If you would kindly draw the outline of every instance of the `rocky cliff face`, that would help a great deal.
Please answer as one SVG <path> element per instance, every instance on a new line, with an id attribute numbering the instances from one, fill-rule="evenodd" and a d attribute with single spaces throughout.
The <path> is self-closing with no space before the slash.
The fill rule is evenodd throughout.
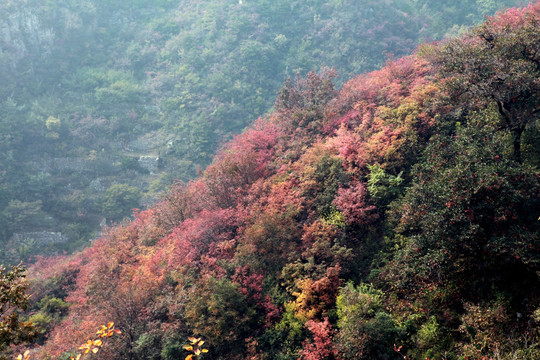
<path id="1" fill-rule="evenodd" d="M 37 231 L 35 232 L 28 232 L 14 233 L 6 246 L 7 258 L 13 263 L 20 261 L 31 253 L 36 253 L 46 255 L 58 254 L 58 245 L 69 242 L 69 238 L 60 232 L 44 231 Z"/>
<path id="2" fill-rule="evenodd" d="M 0 19 L 0 55 L 4 58 L 9 57 L 8 64 L 15 68 L 18 61 L 22 59 L 31 52 L 38 52 L 43 56 L 49 56 L 52 52 L 55 36 L 54 30 L 45 26 L 34 12 L 26 10 L 22 10 L 8 15 Z"/>

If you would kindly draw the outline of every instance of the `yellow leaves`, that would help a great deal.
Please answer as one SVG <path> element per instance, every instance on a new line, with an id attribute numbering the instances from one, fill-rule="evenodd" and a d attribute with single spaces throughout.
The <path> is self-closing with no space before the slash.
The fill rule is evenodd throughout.
<path id="1" fill-rule="evenodd" d="M 29 352 L 28 350 L 23 353 L 25 354 L 19 354 L 16 359 L 19 360 L 29 360 L 30 357 Z"/>
<path id="2" fill-rule="evenodd" d="M 204 349 L 203 350 L 202 345 L 206 342 L 200 338 L 192 337 L 188 337 L 190 344 L 187 344 L 182 347 L 187 351 L 192 352 L 194 353 L 188 355 L 185 359 L 186 360 L 190 360 L 195 358 L 198 359 L 200 358 L 201 354 L 208 353 L 208 349 Z"/>
<path id="3" fill-rule="evenodd" d="M 117 329 L 114 328 L 114 322 L 110 322 L 106 325 L 108 326 L 102 325 L 101 326 L 100 330 L 98 330 L 96 334 L 101 338 L 107 337 L 111 337 L 114 334 L 121 334 L 121 331 Z"/>
<path id="4" fill-rule="evenodd" d="M 97 331 L 99 332 L 95 333 L 102 338 L 105 333 L 107 329 L 107 327 L 106 327 L 103 325 L 102 325 L 100 330 Z"/>
<path id="5" fill-rule="evenodd" d="M 93 341 L 92 340 L 88 340 L 85 344 L 80 345 L 78 349 L 81 350 L 85 350 L 84 352 L 85 354 L 89 352 L 92 347 L 93 343 Z"/>
<path id="6" fill-rule="evenodd" d="M 320 310 L 320 305 L 317 300 L 318 300 L 316 295 L 313 289 L 313 285 L 314 281 L 308 278 L 309 279 L 299 280 L 298 285 L 300 292 L 294 292 L 291 294 L 297 298 L 292 302 L 294 313 L 296 318 L 302 321 L 306 321 L 315 318 Z"/>
<path id="7" fill-rule="evenodd" d="M 98 338 L 93 340 L 87 340 L 87 342 L 79 346 L 78 349 L 83 351 L 75 357 L 70 357 L 71 360 L 81 360 L 86 354 L 90 353 L 96 354 L 104 344 L 102 338 L 106 338 L 110 337 L 115 334 L 121 334 L 121 331 L 114 328 L 114 322 L 110 322 L 106 325 L 101 325 L 100 329 L 96 333 Z M 24 358 L 21 357 L 16 360 L 28 360 L 28 358 Z"/>
<path id="8" fill-rule="evenodd" d="M 100 340 L 98 339 L 93 341 L 89 339 L 86 343 L 81 345 L 78 349 L 80 350 L 84 350 L 84 354 L 86 354 L 90 352 L 90 351 L 95 354 L 99 351 L 99 349 L 103 344 L 104 343 Z"/>

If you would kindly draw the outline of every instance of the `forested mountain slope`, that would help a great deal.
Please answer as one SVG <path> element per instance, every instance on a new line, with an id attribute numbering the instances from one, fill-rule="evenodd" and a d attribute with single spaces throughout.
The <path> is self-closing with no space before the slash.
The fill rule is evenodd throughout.
<path id="1" fill-rule="evenodd" d="M 479 21 L 502 7 L 520 4 L 517 0 L 420 1 L 416 0 L 363 1 L 217 0 L 186 1 L 159 0 L 17 0 L 0 2 L 0 211 L 0 244 L 4 261 L 16 262 L 37 253 L 79 248 L 100 229 L 99 223 L 119 221 L 131 210 L 149 203 L 176 178 L 190 179 L 210 162 L 217 147 L 258 117 L 269 112 L 277 91 L 287 78 L 326 66 L 333 67 L 340 73 L 339 84 L 352 75 L 377 68 L 392 54 L 397 57 L 408 54 L 425 39 L 436 40 Z"/>
<path id="2" fill-rule="evenodd" d="M 103 324 L 113 320 L 123 334 L 110 340 L 98 355 L 103 359 L 179 359 L 189 354 L 182 347 L 191 335 L 203 337 L 209 350 L 206 359 L 328 359 L 465 358 L 532 359 L 540 357 L 540 242 L 539 118 L 540 114 L 540 3 L 499 14 L 458 38 L 420 47 L 416 54 L 387 63 L 382 69 L 351 79 L 337 92 L 333 86 L 334 71 L 325 70 L 286 82 L 277 95 L 274 111 L 225 145 L 201 176 L 187 184 L 177 183 L 157 205 L 135 214 L 135 220 L 110 230 L 81 253 L 65 258 L 43 259 L 31 269 L 35 305 L 30 319 L 46 330 L 31 357 L 40 358 L 69 356 Z"/>

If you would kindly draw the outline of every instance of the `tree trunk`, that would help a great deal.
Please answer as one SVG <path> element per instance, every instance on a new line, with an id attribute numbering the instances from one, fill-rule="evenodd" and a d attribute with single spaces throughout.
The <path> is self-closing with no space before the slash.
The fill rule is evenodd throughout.
<path id="1" fill-rule="evenodd" d="M 498 109 L 505 122 L 506 126 L 510 131 L 512 136 L 514 154 L 514 158 L 518 163 L 522 164 L 521 143 L 521 138 L 524 128 L 521 124 L 524 122 L 518 121 L 517 116 L 511 116 L 512 111 L 507 109 L 502 101 L 497 101 Z"/>
<path id="2" fill-rule="evenodd" d="M 523 128 L 512 129 L 513 146 L 514 154 L 514 158 L 517 162 L 521 164 L 522 163 L 521 144 L 521 137 L 523 132 Z"/>

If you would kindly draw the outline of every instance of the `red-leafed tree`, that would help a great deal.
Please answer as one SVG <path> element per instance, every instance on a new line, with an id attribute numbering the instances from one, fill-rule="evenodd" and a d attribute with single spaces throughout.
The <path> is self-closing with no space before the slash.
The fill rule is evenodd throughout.
<path id="1" fill-rule="evenodd" d="M 204 175 L 204 180 L 210 194 L 218 206 L 223 208 L 234 207 L 238 201 L 242 199 L 249 187 L 258 179 L 270 176 L 274 170 L 270 165 L 281 132 L 275 124 L 259 120 L 248 130 L 222 149 L 217 155 L 213 164 L 208 167 Z"/>
<path id="2" fill-rule="evenodd" d="M 352 224 L 368 224 L 376 220 L 379 216 L 376 212 L 376 207 L 369 203 L 368 194 L 365 185 L 358 181 L 348 188 L 340 188 L 334 202 L 336 206 L 343 214 L 347 223 Z"/>
<path id="3" fill-rule="evenodd" d="M 210 211 L 207 210 L 200 212 L 196 218 L 186 220 L 173 231 L 162 243 L 163 248 L 167 250 L 162 255 L 167 262 L 169 269 L 178 269 L 183 266 L 196 267 L 200 267 L 202 257 L 206 255 L 221 257 L 228 257 L 230 241 L 234 239 L 237 228 L 237 223 L 235 212 L 230 209 Z"/>
<path id="4" fill-rule="evenodd" d="M 299 360 L 331 360 L 338 359 L 338 352 L 333 342 L 333 336 L 335 332 L 326 316 L 323 321 L 317 321 L 311 320 L 306 323 L 306 326 L 312 334 L 313 338 L 312 342 L 306 340 L 303 345 L 304 345 L 303 349 L 299 351 Z"/>

